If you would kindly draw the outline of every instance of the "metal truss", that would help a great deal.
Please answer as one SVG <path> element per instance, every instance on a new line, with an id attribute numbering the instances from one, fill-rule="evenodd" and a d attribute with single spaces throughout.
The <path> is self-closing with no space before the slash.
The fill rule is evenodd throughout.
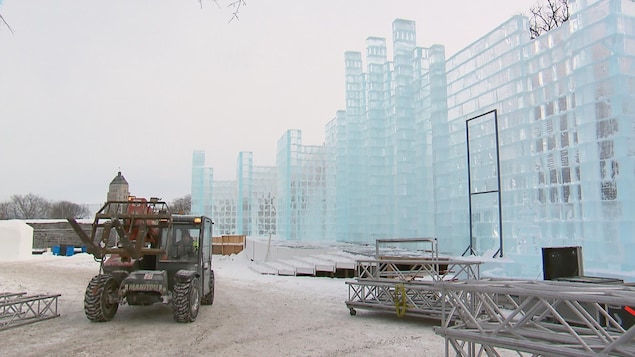
<path id="1" fill-rule="evenodd" d="M 478 279 L 480 275 L 480 266 L 481 262 L 465 260 L 443 259 L 371 259 L 367 260 L 358 260 L 356 266 L 356 276 L 358 280 L 374 280 L 381 281 L 386 280 L 402 282 L 429 281 L 434 282 L 448 280 Z"/>
<path id="2" fill-rule="evenodd" d="M 403 258 L 404 256 L 408 256 L 416 258 L 424 258 L 439 259 L 438 244 L 438 238 L 393 238 L 391 239 L 377 239 L 376 241 L 375 258 L 380 259 L 384 259 L 392 257 L 398 257 Z M 429 244 L 430 245 L 429 249 L 414 249 L 398 250 L 399 247 L 406 247 L 414 245 L 421 245 L 421 244 L 425 245 Z M 423 253 L 426 256 L 422 256 Z"/>
<path id="3" fill-rule="evenodd" d="M 396 282 L 359 281 L 355 282 L 347 282 L 349 289 L 349 295 L 346 304 L 352 316 L 356 314 L 355 308 L 370 309 L 389 311 L 394 311 L 400 316 L 406 313 L 411 314 L 420 315 L 428 318 L 441 319 L 444 307 L 443 300 L 443 295 L 439 288 L 434 283 L 423 283 L 415 284 L 409 283 L 403 284 Z"/>
<path id="4" fill-rule="evenodd" d="M 437 284 L 445 294 L 443 301 L 446 307 L 441 326 L 434 329 L 436 333 L 446 338 L 446 357 L 452 351 L 458 356 L 500 356 L 499 350 L 513 350 L 520 356 L 635 356 L 635 326 L 628 328 L 621 326 L 621 318 L 611 313 L 611 308 L 626 306 L 635 306 L 635 289 L 627 286 L 553 281 L 534 281 L 471 280 L 467 281 L 443 282 Z"/>
<path id="5" fill-rule="evenodd" d="M 24 292 L 19 293 L 0 293 L 0 330 L 60 316 L 57 311 L 57 299 L 61 294 L 51 295 L 35 295 L 29 296 Z"/>
<path id="6" fill-rule="evenodd" d="M 478 279 L 480 262 L 464 260 L 438 259 L 395 259 L 358 260 L 356 264 L 356 282 L 347 282 L 349 293 L 346 303 L 352 316 L 356 314 L 356 308 L 395 311 L 399 317 L 408 314 L 420 315 L 428 318 L 441 319 L 443 310 L 443 295 L 440 287 L 436 283 L 443 281 L 453 281 L 461 279 Z"/>

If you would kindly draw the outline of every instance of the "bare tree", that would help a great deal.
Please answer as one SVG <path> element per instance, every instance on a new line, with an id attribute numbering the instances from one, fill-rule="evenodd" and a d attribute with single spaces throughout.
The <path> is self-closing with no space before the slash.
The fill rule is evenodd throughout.
<path id="1" fill-rule="evenodd" d="M 568 0 L 544 0 L 544 2 L 539 2 L 530 9 L 531 12 L 529 21 L 531 38 L 534 39 L 546 32 L 558 27 L 568 20 L 570 16 Z"/>
<path id="2" fill-rule="evenodd" d="M 16 219 L 17 217 L 17 213 L 15 209 L 15 207 L 11 201 L 6 201 L 8 202 L 0 202 L 0 220 Z"/>
<path id="3" fill-rule="evenodd" d="M 58 218 L 62 219 L 69 218 L 87 218 L 89 211 L 87 205 L 80 205 L 72 202 L 66 201 L 59 201 L 50 205 L 49 214 L 49 218 Z"/>
<path id="4" fill-rule="evenodd" d="M 171 205 L 170 203 L 170 208 L 172 212 L 180 214 L 190 214 L 191 212 L 191 195 L 186 195 L 184 196 L 176 199 L 172 201 Z"/>
<path id="5" fill-rule="evenodd" d="M 238 15 L 241 7 L 246 6 L 246 1 L 244 0 L 232 0 L 228 3 L 227 7 L 232 8 L 232 16 L 229 21 L 230 24 L 234 19 L 239 21 Z M 213 0 L 214 3 L 220 8 L 221 8 L 221 6 L 218 1 L 219 0 Z M 203 4 L 203 0 L 199 0 L 199 3 L 202 9 Z"/>
<path id="6" fill-rule="evenodd" d="M 30 193 L 24 196 L 20 195 L 15 195 L 11 196 L 11 201 L 17 214 L 17 219 L 23 219 L 46 218 L 48 215 L 48 211 L 51 203 L 44 198 Z"/>

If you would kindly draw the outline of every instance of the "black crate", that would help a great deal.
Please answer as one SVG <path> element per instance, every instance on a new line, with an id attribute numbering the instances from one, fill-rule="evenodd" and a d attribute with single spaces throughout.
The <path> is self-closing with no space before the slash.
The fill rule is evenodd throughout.
<path id="1" fill-rule="evenodd" d="M 542 247 L 543 271 L 543 280 L 554 280 L 558 278 L 583 276 L 582 249 L 580 246 L 573 246 L 569 247 Z"/>
<path id="2" fill-rule="evenodd" d="M 628 329 L 635 325 L 635 307 L 615 306 L 608 306 L 608 312 L 624 329 Z"/>

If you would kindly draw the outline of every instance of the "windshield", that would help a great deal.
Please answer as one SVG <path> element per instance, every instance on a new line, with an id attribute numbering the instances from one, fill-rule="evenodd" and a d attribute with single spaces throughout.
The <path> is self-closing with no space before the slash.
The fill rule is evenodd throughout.
<path id="1" fill-rule="evenodd" d="M 171 232 L 166 230 L 162 238 L 162 247 L 166 248 L 167 255 L 162 256 L 162 260 L 197 261 L 198 259 L 198 244 L 200 231 L 199 226 L 189 225 L 174 225 Z"/>

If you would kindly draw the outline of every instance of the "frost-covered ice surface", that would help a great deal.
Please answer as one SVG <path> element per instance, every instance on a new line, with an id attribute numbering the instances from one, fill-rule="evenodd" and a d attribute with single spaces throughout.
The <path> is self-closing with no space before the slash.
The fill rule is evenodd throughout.
<path id="1" fill-rule="evenodd" d="M 26 291 L 31 294 L 44 293 L 60 293 L 58 318 L 0 331 L 0 355 L 41 356 L 91 356 L 107 352 L 119 355 L 240 356 L 383 356 L 394 354 L 416 356 L 444 356 L 444 341 L 431 330 L 438 322 L 407 317 L 399 319 L 395 314 L 360 310 L 356 316 L 350 316 L 344 302 L 347 298 L 347 287 L 343 279 L 260 275 L 248 267 L 252 262 L 243 254 L 226 257 L 214 256 L 213 265 L 217 276 L 214 305 L 202 307 L 196 322 L 189 324 L 179 324 L 173 321 L 171 311 L 161 304 L 148 307 L 121 306 L 114 319 L 106 323 L 91 323 L 85 317 L 83 311 L 83 295 L 87 284 L 98 271 L 98 266 L 89 254 L 78 254 L 68 257 L 45 255 L 0 262 L 0 291 Z"/>

